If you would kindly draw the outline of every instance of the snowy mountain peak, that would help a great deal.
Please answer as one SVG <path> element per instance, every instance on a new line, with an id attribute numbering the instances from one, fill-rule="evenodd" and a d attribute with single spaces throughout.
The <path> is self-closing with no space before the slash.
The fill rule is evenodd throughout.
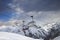
<path id="1" fill-rule="evenodd" d="M 27 26 L 30 27 L 34 27 L 38 28 L 38 26 L 37 26 L 35 21 L 32 21 L 28 23 Z"/>

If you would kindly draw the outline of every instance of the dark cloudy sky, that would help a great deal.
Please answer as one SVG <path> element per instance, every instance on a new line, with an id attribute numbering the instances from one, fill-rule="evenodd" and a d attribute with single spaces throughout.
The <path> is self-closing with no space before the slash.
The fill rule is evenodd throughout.
<path id="1" fill-rule="evenodd" d="M 49 22 L 56 22 L 60 20 L 60 11 L 59 13 L 60 9 L 60 0 L 0 0 L 0 20 L 3 21 L 7 21 L 12 19 L 16 20 L 15 19 L 19 20 L 17 19 L 24 20 L 28 20 L 29 21 L 31 19 L 30 16 L 33 15 L 35 20 L 38 22 L 42 23 Z"/>

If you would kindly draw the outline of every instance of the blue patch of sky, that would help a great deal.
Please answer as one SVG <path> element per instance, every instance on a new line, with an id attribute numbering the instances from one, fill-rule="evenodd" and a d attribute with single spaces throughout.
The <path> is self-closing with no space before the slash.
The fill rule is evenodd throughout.
<path id="1" fill-rule="evenodd" d="M 7 11 L 3 11 L 5 12 L 0 12 L 0 20 L 4 21 L 8 21 L 11 17 L 12 19 L 13 14 L 12 16 L 13 12 Z"/>

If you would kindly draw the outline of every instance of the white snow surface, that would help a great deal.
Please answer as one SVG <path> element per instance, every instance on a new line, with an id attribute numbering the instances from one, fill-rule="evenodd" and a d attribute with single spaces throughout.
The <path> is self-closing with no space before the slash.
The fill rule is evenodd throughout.
<path id="1" fill-rule="evenodd" d="M 59 36 L 54 39 L 55 40 L 60 40 L 60 36 Z"/>
<path id="2" fill-rule="evenodd" d="M 35 39 L 23 36 L 18 34 L 5 32 L 0 32 L 0 40 L 44 40 L 42 39 Z"/>

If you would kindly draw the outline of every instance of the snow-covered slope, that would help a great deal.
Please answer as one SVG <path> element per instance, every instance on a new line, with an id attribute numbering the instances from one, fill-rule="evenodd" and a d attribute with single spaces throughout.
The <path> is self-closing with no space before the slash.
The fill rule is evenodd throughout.
<path id="1" fill-rule="evenodd" d="M 59 36 L 54 39 L 52 40 L 60 40 L 60 36 Z"/>
<path id="2" fill-rule="evenodd" d="M 27 37 L 20 35 L 12 33 L 2 32 L 0 32 L 0 40 L 44 40 L 42 39 L 35 39 Z"/>

